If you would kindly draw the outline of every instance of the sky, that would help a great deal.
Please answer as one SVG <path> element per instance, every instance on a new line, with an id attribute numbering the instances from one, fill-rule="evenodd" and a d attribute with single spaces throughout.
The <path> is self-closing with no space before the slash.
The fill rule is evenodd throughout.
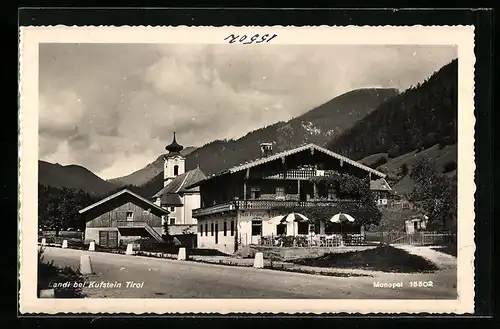
<path id="1" fill-rule="evenodd" d="M 129 44 L 69 44 L 54 43 L 39 45 L 39 159 L 54 163 L 82 165 L 104 179 L 124 176 L 143 167 L 165 152 L 164 147 L 171 142 L 175 130 L 179 144 L 186 146 L 200 146 L 217 139 L 238 138 L 253 130 L 281 121 L 286 121 L 351 90 L 369 87 L 391 87 L 403 90 L 427 79 L 431 74 L 457 57 L 456 47 L 445 46 L 279 45 Z"/>

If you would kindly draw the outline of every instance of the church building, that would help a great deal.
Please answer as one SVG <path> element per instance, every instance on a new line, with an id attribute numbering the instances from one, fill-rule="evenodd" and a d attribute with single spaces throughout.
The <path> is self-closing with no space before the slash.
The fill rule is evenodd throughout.
<path id="1" fill-rule="evenodd" d="M 163 215 L 162 222 L 168 221 L 170 234 L 174 235 L 186 232 L 197 233 L 197 220 L 192 217 L 192 210 L 201 207 L 200 194 L 199 186 L 188 188 L 188 186 L 194 185 L 198 182 L 207 178 L 203 172 L 198 168 L 193 169 L 189 171 L 185 171 L 185 158 L 180 152 L 185 148 L 177 142 L 175 133 L 174 131 L 173 142 L 165 147 L 168 152 L 164 157 L 164 164 L 163 173 L 164 187 L 152 197 L 154 203 L 169 211 L 169 215 Z"/>

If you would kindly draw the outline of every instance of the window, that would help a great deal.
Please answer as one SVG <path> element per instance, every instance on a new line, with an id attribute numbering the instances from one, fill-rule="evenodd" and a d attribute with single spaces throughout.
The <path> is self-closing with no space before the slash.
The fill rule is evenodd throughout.
<path id="1" fill-rule="evenodd" d="M 251 199 L 259 199 L 261 194 L 260 188 L 251 188 Z"/>
<path id="2" fill-rule="evenodd" d="M 277 198 L 284 199 L 285 197 L 285 188 L 283 187 L 276 187 L 275 191 L 276 197 Z"/>
<path id="3" fill-rule="evenodd" d="M 109 247 L 114 248 L 118 247 L 118 231 L 99 231 L 99 245 L 103 247 Z"/>
<path id="4" fill-rule="evenodd" d="M 278 224 L 277 227 L 277 235 L 286 235 L 286 228 L 287 228 L 286 224 Z"/>
<path id="5" fill-rule="evenodd" d="M 180 166 L 176 165 L 174 167 L 174 176 L 178 176 L 179 167 Z"/>
<path id="6" fill-rule="evenodd" d="M 199 227 L 200 232 L 200 236 L 203 236 L 203 225 L 200 225 L 200 229 Z"/>
<path id="7" fill-rule="evenodd" d="M 235 226 L 235 222 L 233 221 L 231 221 L 230 228 L 231 232 L 231 236 L 234 236 Z"/>
<path id="8" fill-rule="evenodd" d="M 208 236 L 208 223 L 205 223 L 205 236 Z"/>
<path id="9" fill-rule="evenodd" d="M 225 220 L 223 223 L 224 236 L 227 236 L 227 223 Z"/>
<path id="10" fill-rule="evenodd" d="M 252 236 L 258 236 L 262 235 L 262 221 L 252 221 Z"/>
<path id="11" fill-rule="evenodd" d="M 170 207 L 170 212 L 175 212 L 175 207 Z"/>
<path id="12" fill-rule="evenodd" d="M 297 228 L 298 232 L 296 232 L 300 235 L 307 235 L 309 232 L 309 224 L 306 222 L 298 222 Z"/>
<path id="13" fill-rule="evenodd" d="M 211 225 L 211 236 L 214 236 L 214 222 L 212 222 Z"/>
<path id="14" fill-rule="evenodd" d="M 336 199 L 336 192 L 335 188 L 328 188 L 328 199 Z"/>
<path id="15" fill-rule="evenodd" d="M 309 224 L 309 232 L 315 232 L 316 230 L 315 229 L 315 225 L 313 224 Z"/>
<path id="16" fill-rule="evenodd" d="M 129 211 L 127 212 L 126 213 L 126 217 L 127 221 L 133 221 L 133 212 Z"/>
<path id="17" fill-rule="evenodd" d="M 170 225 L 175 225 L 175 218 L 172 217 L 168 220 L 170 221 Z"/>

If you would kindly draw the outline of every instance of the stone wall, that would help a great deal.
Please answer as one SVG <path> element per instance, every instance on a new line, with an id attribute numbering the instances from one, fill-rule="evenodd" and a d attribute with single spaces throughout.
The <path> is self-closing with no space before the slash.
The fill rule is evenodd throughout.
<path id="1" fill-rule="evenodd" d="M 272 247 L 253 245 L 240 248 L 242 249 L 237 252 L 237 256 L 253 258 L 256 252 L 262 252 L 265 259 L 271 259 L 284 261 L 302 258 L 311 258 L 320 257 L 326 254 L 333 253 L 341 253 L 366 250 L 374 248 L 377 246 L 363 246 L 341 247 Z"/>

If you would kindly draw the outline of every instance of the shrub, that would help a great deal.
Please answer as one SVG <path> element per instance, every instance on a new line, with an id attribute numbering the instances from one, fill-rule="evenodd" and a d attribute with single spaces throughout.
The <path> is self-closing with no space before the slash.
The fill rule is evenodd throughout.
<path id="1" fill-rule="evenodd" d="M 394 146 L 390 148 L 387 153 L 389 158 L 395 158 L 401 155 L 400 149 L 399 146 Z"/>
<path id="2" fill-rule="evenodd" d="M 443 173 L 447 173 L 457 169 L 457 164 L 455 160 L 453 160 L 451 161 L 446 163 L 443 167 Z"/>
<path id="3" fill-rule="evenodd" d="M 83 284 L 84 280 L 81 274 L 68 266 L 61 268 L 57 267 L 53 262 L 44 262 L 43 249 L 39 248 L 38 255 L 37 292 L 39 296 L 41 290 L 54 288 L 54 293 L 56 298 L 82 298 L 85 296 L 79 284 Z M 67 287 L 60 287 L 56 285 L 59 283 L 65 283 L 69 283 Z"/>
<path id="4" fill-rule="evenodd" d="M 387 163 L 388 160 L 386 156 L 380 156 L 371 166 L 372 168 L 376 168 Z"/>

